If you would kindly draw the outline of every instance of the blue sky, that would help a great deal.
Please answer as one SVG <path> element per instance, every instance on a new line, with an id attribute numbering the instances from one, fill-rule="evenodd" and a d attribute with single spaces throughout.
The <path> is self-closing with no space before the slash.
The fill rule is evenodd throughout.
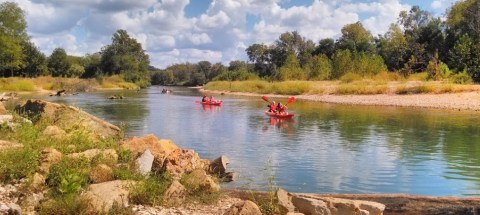
<path id="1" fill-rule="evenodd" d="M 288 31 L 297 31 L 303 36 L 316 42 L 326 37 L 337 38 L 343 25 L 360 21 L 374 35 L 383 34 L 391 23 L 395 22 L 400 11 L 407 10 L 416 5 L 438 16 L 445 14 L 445 10 L 453 4 L 455 0 L 299 0 L 141 0 L 137 1 L 125 0 L 14 0 L 26 13 L 29 33 L 33 41 L 47 56 L 51 54 L 52 50 L 59 47 L 63 48 L 71 55 L 83 55 L 99 51 L 104 46 L 111 43 L 111 36 L 117 29 L 125 29 L 133 37 L 139 41 L 150 56 L 152 66 L 163 68 L 176 63 L 206 61 L 227 63 L 232 60 L 246 60 L 245 49 L 253 43 L 273 43 L 281 33 Z"/>

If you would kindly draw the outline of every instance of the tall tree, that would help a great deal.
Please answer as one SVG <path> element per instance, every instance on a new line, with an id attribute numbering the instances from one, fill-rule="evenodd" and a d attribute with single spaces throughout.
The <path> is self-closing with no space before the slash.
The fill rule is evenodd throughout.
<path id="1" fill-rule="evenodd" d="M 395 24 L 391 24 L 389 29 L 387 33 L 383 36 L 379 36 L 377 43 L 377 48 L 378 52 L 383 58 L 389 70 L 398 70 L 402 69 L 409 58 L 408 53 L 408 45 L 405 36 L 403 32 L 399 26 Z"/>
<path id="2" fill-rule="evenodd" d="M 373 42 L 373 38 L 370 32 L 364 28 L 360 22 L 355 22 L 357 23 L 348 24 L 344 26 L 341 30 L 342 36 L 338 39 L 337 44 L 338 49 L 347 49 L 353 52 L 362 52 L 373 53 L 375 48 Z"/>
<path id="3" fill-rule="evenodd" d="M 23 53 L 25 57 L 26 55 L 25 61 L 25 65 L 20 69 L 22 75 L 30 77 L 35 77 L 48 74 L 47 60 L 45 55 L 41 52 L 38 49 L 33 43 L 29 41 L 25 41 L 23 44 Z"/>
<path id="4" fill-rule="evenodd" d="M 26 23 L 23 10 L 18 7 L 17 3 L 11 2 L 4 2 L 0 4 L 0 71 L 2 72 L 2 76 L 5 76 L 5 71 L 10 71 L 10 76 L 14 75 L 14 70 L 18 70 L 20 68 L 24 65 L 24 55 L 22 51 L 22 42 L 27 40 L 28 38 L 26 31 Z"/>
<path id="5" fill-rule="evenodd" d="M 322 39 L 319 41 L 319 45 L 315 48 L 314 53 L 315 55 L 319 55 L 323 54 L 330 58 L 332 57 L 336 50 L 335 42 L 334 39 L 330 38 L 324 38 L 326 39 Z"/>
<path id="6" fill-rule="evenodd" d="M 133 38 L 131 38 L 125 30 L 119 30 L 112 36 L 112 44 L 105 46 L 102 50 L 101 66 L 103 71 L 108 75 L 119 74 L 123 74 L 126 81 L 134 82 L 141 85 L 144 87 L 148 85 L 150 77 L 148 73 L 148 67 L 150 62 L 149 57 L 145 52 L 140 44 Z"/>
<path id="7" fill-rule="evenodd" d="M 299 62 L 301 66 L 306 65 L 311 59 L 315 46 L 314 42 L 303 37 L 296 31 L 291 32 L 287 32 L 280 35 L 279 39 L 275 41 L 275 45 L 272 51 L 272 60 L 276 65 L 277 67 L 281 67 L 291 53 L 295 54 L 295 55 Z"/>
<path id="8" fill-rule="evenodd" d="M 52 76 L 57 77 L 57 76 L 66 77 L 68 76 L 68 69 L 69 71 L 71 65 L 67 59 L 67 55 L 65 50 L 62 48 L 56 48 L 52 53 L 48 59 L 48 67 L 50 72 Z"/>

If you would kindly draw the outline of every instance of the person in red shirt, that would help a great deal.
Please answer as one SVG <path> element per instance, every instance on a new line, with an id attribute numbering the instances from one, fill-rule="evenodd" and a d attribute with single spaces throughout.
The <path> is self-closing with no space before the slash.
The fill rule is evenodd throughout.
<path id="1" fill-rule="evenodd" d="M 287 107 L 282 104 L 279 102 L 276 108 L 278 114 L 287 114 L 286 111 Z"/>
<path id="2" fill-rule="evenodd" d="M 276 104 L 275 101 L 272 101 L 272 103 L 268 105 L 269 109 L 268 112 L 276 113 L 277 112 L 276 108 Z"/>

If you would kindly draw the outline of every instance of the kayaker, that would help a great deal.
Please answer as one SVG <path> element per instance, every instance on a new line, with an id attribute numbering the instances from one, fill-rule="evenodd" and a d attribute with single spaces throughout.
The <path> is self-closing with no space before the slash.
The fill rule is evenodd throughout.
<path id="1" fill-rule="evenodd" d="M 266 106 L 268 107 L 269 107 L 268 113 L 269 112 L 276 113 L 277 109 L 276 111 L 276 105 L 275 101 L 272 101 L 272 103 Z"/>
<path id="2" fill-rule="evenodd" d="M 287 107 L 285 106 L 280 102 L 279 102 L 276 108 L 278 114 L 287 114 L 286 111 Z"/>
<path id="3" fill-rule="evenodd" d="M 209 100 L 211 101 L 209 102 L 215 102 L 214 98 L 212 97 L 214 96 L 210 96 Z"/>
<path id="4" fill-rule="evenodd" d="M 206 102 L 207 100 L 207 96 L 204 95 L 202 98 L 202 102 Z"/>

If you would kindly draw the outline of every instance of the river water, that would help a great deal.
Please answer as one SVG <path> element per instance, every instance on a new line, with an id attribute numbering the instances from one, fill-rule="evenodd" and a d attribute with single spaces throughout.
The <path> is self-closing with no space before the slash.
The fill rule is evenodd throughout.
<path id="1" fill-rule="evenodd" d="M 292 192 L 339 193 L 403 193 L 438 196 L 480 196 L 480 112 L 455 111 L 409 108 L 381 107 L 338 105 L 310 102 L 296 101 L 289 105 L 289 111 L 295 113 L 294 120 L 280 120 L 268 117 L 264 113 L 267 104 L 261 98 L 222 95 L 215 98 L 224 100 L 224 105 L 220 107 L 202 106 L 194 101 L 201 99 L 201 94 L 195 89 L 173 88 L 173 94 L 161 94 L 162 87 L 154 87 L 139 91 L 104 91 L 61 97 L 45 97 L 51 101 L 76 106 L 90 113 L 115 124 L 125 123 L 127 136 L 143 136 L 152 133 L 163 139 L 172 139 L 179 147 L 193 149 L 203 158 L 214 159 L 222 154 L 228 156 L 231 162 L 229 169 L 240 174 L 240 180 L 222 186 L 233 188 L 267 190 L 272 183 Z M 107 96 L 121 94 L 126 98 L 122 100 L 108 100 Z M 282 103 L 287 99 L 274 99 Z"/>

